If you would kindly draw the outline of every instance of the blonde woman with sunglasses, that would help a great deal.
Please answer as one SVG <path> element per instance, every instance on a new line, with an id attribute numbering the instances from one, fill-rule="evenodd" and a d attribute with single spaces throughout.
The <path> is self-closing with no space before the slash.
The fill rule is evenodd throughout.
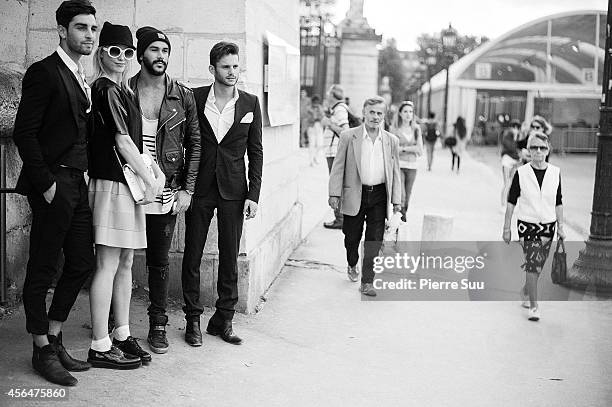
<path id="1" fill-rule="evenodd" d="M 529 309 L 528 319 L 537 322 L 540 318 L 540 311 L 537 300 L 537 286 L 539 275 L 548 256 L 555 230 L 559 239 L 564 239 L 563 216 L 560 169 L 553 165 L 545 162 L 550 150 L 548 136 L 540 131 L 535 131 L 528 137 L 527 146 L 531 155 L 531 161 L 519 167 L 514 176 L 508 195 L 503 231 L 503 240 L 508 244 L 511 239 L 511 221 L 515 207 L 518 202 L 517 225 L 518 234 L 525 257 L 524 269 L 526 273 L 526 282 L 521 291 L 523 301 L 522 306 Z"/>
<path id="2" fill-rule="evenodd" d="M 94 55 L 94 80 L 92 84 L 92 111 L 94 119 L 94 130 L 87 146 L 91 162 L 89 169 L 89 201 L 93 214 L 94 239 L 96 250 L 96 268 L 90 291 L 90 303 L 92 318 L 92 340 L 88 360 L 94 367 L 117 369 L 133 369 L 149 362 L 152 358 L 140 346 L 129 330 L 129 310 L 132 286 L 131 268 L 135 249 L 146 248 L 146 230 L 144 205 L 153 201 L 165 184 L 165 177 L 152 159 L 154 175 L 147 169 L 141 156 L 142 150 L 140 110 L 135 102 L 134 94 L 127 85 L 130 63 L 135 55 L 131 32 L 127 26 L 114 25 L 106 22 L 102 29 L 99 40 L 99 46 Z M 127 185 L 122 169 L 124 163 L 129 164 L 144 181 L 146 186 L 143 200 L 135 202 Z M 115 325 L 112 343 L 108 333 L 108 318 L 112 301 Z"/>

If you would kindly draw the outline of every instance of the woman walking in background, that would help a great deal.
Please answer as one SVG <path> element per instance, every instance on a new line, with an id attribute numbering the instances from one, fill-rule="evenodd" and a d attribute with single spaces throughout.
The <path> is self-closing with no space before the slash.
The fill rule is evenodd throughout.
<path id="1" fill-rule="evenodd" d="M 307 112 L 307 130 L 306 130 L 308 142 L 309 156 L 309 162 L 310 166 L 313 166 L 319 162 L 319 156 L 323 146 L 323 133 L 324 129 L 322 125 L 322 121 L 325 116 L 320 97 L 317 95 L 313 95 L 311 99 L 311 104 Z"/>
<path id="2" fill-rule="evenodd" d="M 513 120 L 510 122 L 510 126 L 504 133 L 501 143 L 502 144 L 501 157 L 503 184 L 501 196 L 501 205 L 504 210 L 511 179 L 516 168 L 519 162 L 519 154 L 517 150 L 517 142 L 520 131 L 521 124 L 519 120 Z"/>
<path id="3" fill-rule="evenodd" d="M 92 318 L 92 340 L 88 360 L 94 367 L 118 369 L 133 369 L 151 360 L 151 356 L 141 348 L 129 331 L 129 311 L 132 287 L 132 265 L 134 249 L 146 248 L 146 233 L 144 205 L 153 201 L 164 185 L 165 177 L 153 161 L 153 166 L 156 178 L 152 176 L 141 157 L 142 144 L 141 116 L 133 94 L 127 84 L 129 63 L 135 55 L 131 32 L 127 26 L 115 25 L 105 22 L 99 38 L 99 47 L 93 56 L 94 80 L 92 87 L 92 110 L 94 121 L 94 130 L 88 146 L 90 160 L 89 175 L 89 201 L 93 214 L 94 239 L 96 250 L 96 268 L 90 290 L 90 303 Z M 146 184 L 145 199 L 137 203 L 133 199 L 122 170 L 122 164 L 127 162 Z M 108 334 L 108 318 L 112 300 L 115 325 L 113 343 Z"/>
<path id="4" fill-rule="evenodd" d="M 460 162 L 467 143 L 467 139 L 466 138 L 467 132 L 465 124 L 465 120 L 459 115 L 454 125 L 453 135 L 456 141 L 453 146 L 452 144 L 450 147 L 452 155 L 452 165 L 451 170 L 454 170 L 455 166 L 455 160 L 457 163 L 457 174 L 460 169 Z"/>
<path id="5" fill-rule="evenodd" d="M 523 300 L 523 307 L 529 308 L 528 319 L 534 321 L 540 320 L 540 312 L 537 300 L 537 285 L 539 275 L 548 256 L 556 228 L 559 239 L 565 239 L 565 234 L 563 228 L 563 211 L 561 189 L 560 169 L 545 161 L 550 149 L 548 136 L 540 131 L 535 131 L 528 137 L 527 146 L 531 155 L 531 161 L 523 165 L 515 172 L 508 196 L 503 232 L 503 240 L 508 244 L 511 239 L 511 221 L 514 210 L 518 201 L 517 227 L 525 258 L 524 269 L 526 273 L 526 282 L 521 292 Z"/>
<path id="6" fill-rule="evenodd" d="M 552 132 L 552 127 L 548 121 L 543 117 L 539 115 L 535 115 L 532 119 L 528 128 L 523 131 L 522 138 L 520 135 L 517 144 L 517 148 L 519 152 L 520 159 L 522 163 L 526 163 L 530 161 L 530 153 L 527 147 L 527 141 L 530 135 L 535 132 L 541 132 L 549 137 Z M 548 161 L 548 155 L 545 160 Z"/>
<path id="7" fill-rule="evenodd" d="M 423 144 L 421 127 L 418 125 L 414 116 L 414 107 L 412 101 L 403 101 L 394 116 L 391 128 L 391 132 L 399 138 L 399 160 L 402 177 L 402 206 L 401 210 L 402 216 L 402 220 L 406 222 L 406 215 L 413 186 L 416 177 L 417 169 L 417 158 L 421 156 L 423 152 Z"/>

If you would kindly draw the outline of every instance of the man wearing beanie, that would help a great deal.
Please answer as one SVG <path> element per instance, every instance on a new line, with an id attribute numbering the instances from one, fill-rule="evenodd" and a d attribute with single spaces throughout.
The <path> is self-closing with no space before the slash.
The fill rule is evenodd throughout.
<path id="1" fill-rule="evenodd" d="M 243 341 L 233 332 L 232 321 L 238 299 L 237 281 L 238 277 L 237 260 L 244 219 L 254 218 L 257 211 L 261 185 L 263 159 L 262 136 L 262 119 L 258 97 L 236 88 L 240 71 L 239 66 L 238 46 L 232 43 L 221 42 L 214 45 L 210 52 L 210 72 L 214 77 L 214 84 L 194 89 L 202 137 L 203 152 L 192 205 L 186 212 L 185 248 L 182 267 L 182 282 L 185 304 L 184 309 L 187 326 L 198 326 L 203 309 L 200 299 L 200 263 L 210 223 L 216 208 L 217 218 L 219 254 L 216 311 L 209 321 L 206 333 L 219 336 L 226 342 L 238 345 Z M 248 183 L 244 159 L 245 152 L 248 158 Z"/>
<path id="2" fill-rule="evenodd" d="M 26 195 L 32 211 L 29 256 L 23 290 L 23 301 L 26 318 L 26 329 L 33 337 L 33 351 L 32 362 L 34 369 L 50 382 L 73 387 L 78 381 L 68 371 L 89 370 L 90 364 L 71 358 L 62 344 L 62 328 L 82 286 L 94 270 L 92 215 L 88 202 L 88 193 L 83 174 L 88 169 L 87 150 L 91 104 L 90 89 L 85 80 L 80 58 L 93 52 L 97 28 L 94 7 L 86 0 L 63 1 L 56 12 L 57 29 L 60 39 L 56 52 L 46 58 L 31 65 L 23 78 L 22 95 L 15 121 L 13 137 L 23 163 L 16 189 L 19 194 Z M 47 313 L 45 298 L 57 270 L 58 259 L 63 250 L 65 260 L 62 273 L 56 285 L 50 307 Z"/>
<path id="3" fill-rule="evenodd" d="M 168 255 L 178 214 L 184 211 L 190 206 L 198 172 L 200 159 L 200 132 L 193 91 L 167 75 L 166 71 L 171 49 L 170 41 L 163 32 L 152 27 L 142 27 L 136 31 L 137 43 L 137 58 L 142 68 L 129 82 L 131 89 L 135 92 L 142 115 L 142 129 L 143 145 L 148 148 L 166 177 L 166 184 L 163 191 L 154 202 L 145 206 L 147 239 L 146 260 L 148 275 L 150 305 L 148 309 L 150 327 L 148 335 L 148 343 L 154 353 L 166 353 L 169 346 L 166 336 L 165 328 L 168 318 L 166 314 L 169 280 L 169 259 Z M 190 344 L 194 346 L 201 346 L 201 335 L 193 338 Z"/>

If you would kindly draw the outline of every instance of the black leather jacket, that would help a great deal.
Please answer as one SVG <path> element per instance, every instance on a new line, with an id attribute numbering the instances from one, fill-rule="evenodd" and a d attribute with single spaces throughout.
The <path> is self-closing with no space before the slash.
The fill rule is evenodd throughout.
<path id="1" fill-rule="evenodd" d="M 201 153 L 201 142 L 199 124 L 194 96 L 191 89 L 166 75 L 166 92 L 162 102 L 158 119 L 158 128 L 156 136 L 156 152 L 158 164 L 166 177 L 166 187 L 185 190 L 193 193 L 198 173 Z M 138 99 L 138 92 L 137 85 L 140 72 L 130 79 L 129 84 Z"/>

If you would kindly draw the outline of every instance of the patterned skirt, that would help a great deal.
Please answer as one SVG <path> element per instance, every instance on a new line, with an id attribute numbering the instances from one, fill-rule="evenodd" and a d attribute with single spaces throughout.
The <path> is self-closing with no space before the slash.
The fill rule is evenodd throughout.
<path id="1" fill-rule="evenodd" d="M 517 226 L 519 237 L 522 243 L 523 252 L 525 256 L 525 262 L 522 266 L 526 272 L 535 273 L 540 272 L 548 257 L 555 232 L 556 222 L 538 224 L 517 220 Z"/>
<path id="2" fill-rule="evenodd" d="M 146 219 L 144 206 L 135 204 L 128 187 L 121 182 L 90 178 L 89 183 L 89 203 L 93 216 L 94 242 L 104 246 L 135 249 L 146 248 Z"/>

